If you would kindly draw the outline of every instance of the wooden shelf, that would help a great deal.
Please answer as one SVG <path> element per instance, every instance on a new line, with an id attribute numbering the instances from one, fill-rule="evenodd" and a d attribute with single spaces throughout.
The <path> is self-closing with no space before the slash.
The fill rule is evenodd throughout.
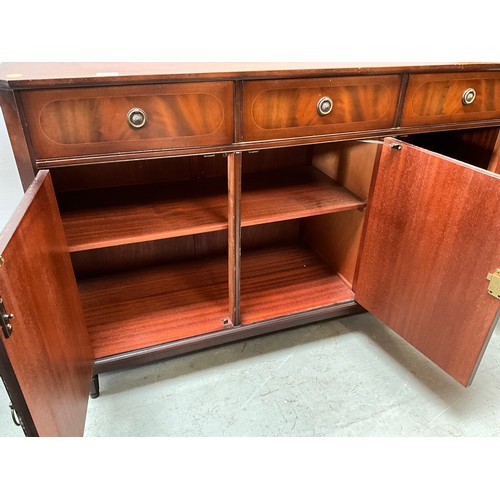
<path id="1" fill-rule="evenodd" d="M 298 246 L 280 246 L 276 247 L 243 252 L 242 257 L 241 280 L 241 324 L 250 324 L 260 321 L 350 301 L 354 301 L 354 294 L 336 274 L 312 251 Z"/>
<path id="2" fill-rule="evenodd" d="M 214 258 L 184 262 L 98 277 L 79 281 L 79 288 L 87 324 L 95 357 L 100 358 L 196 335 L 221 330 L 225 327 L 223 320 L 228 318 L 228 290 L 227 257 L 223 256 Z"/>
<path id="3" fill-rule="evenodd" d="M 210 178 L 201 182 L 187 181 L 168 184 L 119 187 L 60 193 L 59 198 L 60 209 L 70 251 L 73 252 L 215 231 L 227 229 L 227 216 L 228 206 L 226 178 Z M 354 209 L 363 207 L 367 204 L 314 167 L 301 167 L 258 172 L 245 175 L 243 179 L 242 210 L 242 227 Z"/>
<path id="4" fill-rule="evenodd" d="M 186 181 L 168 184 L 110 188 L 62 193 L 58 196 L 63 223 L 70 251 L 79 251 L 201 233 L 227 229 L 227 183 L 225 178 L 209 178 L 202 182 Z"/>
<path id="5" fill-rule="evenodd" d="M 242 227 L 265 223 L 274 222 L 355 209 L 365 207 L 367 203 L 359 198 L 316 168 L 311 166 L 264 171 L 244 175 L 242 183 Z"/>

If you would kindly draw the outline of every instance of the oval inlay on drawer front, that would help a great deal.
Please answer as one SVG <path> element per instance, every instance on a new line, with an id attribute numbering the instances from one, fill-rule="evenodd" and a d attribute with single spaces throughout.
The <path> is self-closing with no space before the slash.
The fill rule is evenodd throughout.
<path id="1" fill-rule="evenodd" d="M 49 102 L 41 112 L 40 123 L 42 130 L 48 139 L 60 144 L 80 144 L 100 142 L 129 141 L 167 137 L 182 137 L 206 135 L 214 133 L 220 128 L 224 115 L 222 103 L 212 95 L 204 94 L 182 94 L 176 95 L 139 96 L 60 100 Z M 128 125 L 127 112 L 137 107 L 147 111 L 147 124 L 139 131 Z"/>
<path id="2" fill-rule="evenodd" d="M 472 121 L 500 119 L 500 75 L 496 73 L 449 73 L 445 74 L 431 74 L 411 75 L 406 96 L 401 125 L 406 126 Z"/>
<path id="3" fill-rule="evenodd" d="M 243 93 L 243 140 L 256 140 L 325 134 L 362 130 L 388 128 L 393 126 L 400 84 L 400 76 L 383 76 L 381 77 L 347 77 L 315 79 L 259 81 L 245 83 Z M 317 108 L 326 98 L 331 105 L 326 114 Z"/>
<path id="4" fill-rule="evenodd" d="M 155 85 L 38 91 L 25 92 L 22 96 L 30 128 L 33 132 L 33 144 L 38 158 L 44 158 L 87 155 L 158 149 L 227 144 L 232 142 L 232 84 L 228 82 L 212 82 L 208 83 Z M 130 111 L 142 112 L 144 122 L 138 127 L 130 123 Z"/>

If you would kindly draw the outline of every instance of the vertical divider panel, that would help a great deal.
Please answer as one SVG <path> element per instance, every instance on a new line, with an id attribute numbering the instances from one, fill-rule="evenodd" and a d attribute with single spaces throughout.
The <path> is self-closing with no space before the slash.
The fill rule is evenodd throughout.
<path id="1" fill-rule="evenodd" d="M 228 154 L 227 169 L 228 167 L 228 263 L 229 295 L 229 308 L 230 320 L 235 327 L 240 324 L 240 287 L 241 265 L 241 187 L 242 165 L 242 154 L 238 152 Z"/>

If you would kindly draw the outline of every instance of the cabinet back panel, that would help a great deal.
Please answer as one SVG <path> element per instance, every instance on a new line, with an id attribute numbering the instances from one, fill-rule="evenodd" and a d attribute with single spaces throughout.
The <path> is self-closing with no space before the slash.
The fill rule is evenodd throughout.
<path id="1" fill-rule="evenodd" d="M 52 169 L 51 174 L 56 191 L 57 192 L 140 184 L 159 183 L 219 176 L 226 176 L 227 160 L 222 154 L 211 157 L 197 156 L 182 157 L 156 160 L 148 160 L 65 167 Z"/>
<path id="2" fill-rule="evenodd" d="M 488 169 L 499 135 L 499 128 L 486 128 L 479 129 L 439 132 L 413 135 L 403 139 L 409 143 L 424 148 L 484 169 Z"/>
<path id="3" fill-rule="evenodd" d="M 300 219 L 291 220 L 273 223 L 250 226 L 242 228 L 241 233 L 242 251 L 280 244 L 287 244 L 297 242 L 299 238 L 300 230 Z"/>
<path id="4" fill-rule="evenodd" d="M 179 261 L 199 258 L 214 255 L 222 255 L 227 253 L 227 231 L 213 232 L 167 239 L 151 241 L 72 253 L 71 257 L 77 278 L 92 276 L 154 266 Z"/>
<path id="5" fill-rule="evenodd" d="M 246 173 L 258 172 L 268 170 L 302 166 L 310 164 L 311 152 L 311 147 L 307 146 L 297 146 L 299 147 L 278 148 L 261 150 L 257 152 L 247 153 L 243 153 L 243 172 Z"/>
<path id="6" fill-rule="evenodd" d="M 358 210 L 349 211 L 308 218 L 303 220 L 302 229 L 302 238 L 304 243 L 318 254 L 329 266 L 332 270 L 339 274 L 348 285 L 352 287 L 359 249 L 364 218 L 364 213 Z"/>
<path id="7" fill-rule="evenodd" d="M 322 144 L 314 146 L 312 157 L 312 164 L 317 168 L 342 185 L 347 189 L 365 201 L 368 198 L 375 160 L 378 148 L 377 144 L 348 141 L 350 142 Z"/>

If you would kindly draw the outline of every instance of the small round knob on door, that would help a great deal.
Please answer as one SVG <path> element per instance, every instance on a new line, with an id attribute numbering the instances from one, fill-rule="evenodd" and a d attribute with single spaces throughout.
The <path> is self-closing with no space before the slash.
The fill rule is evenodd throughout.
<path id="1" fill-rule="evenodd" d="M 332 111 L 333 107 L 333 102 L 331 98 L 327 97 L 324 97 L 320 98 L 317 104 L 317 110 L 319 115 L 323 116 L 327 115 Z"/>
<path id="2" fill-rule="evenodd" d="M 465 105 L 469 105 L 473 103 L 476 97 L 476 91 L 472 88 L 468 88 L 463 92 L 462 97 L 462 104 Z"/>
<path id="3" fill-rule="evenodd" d="M 141 128 L 146 124 L 147 118 L 146 112 L 139 108 L 131 108 L 127 114 L 127 120 L 130 126 L 137 128 Z"/>

